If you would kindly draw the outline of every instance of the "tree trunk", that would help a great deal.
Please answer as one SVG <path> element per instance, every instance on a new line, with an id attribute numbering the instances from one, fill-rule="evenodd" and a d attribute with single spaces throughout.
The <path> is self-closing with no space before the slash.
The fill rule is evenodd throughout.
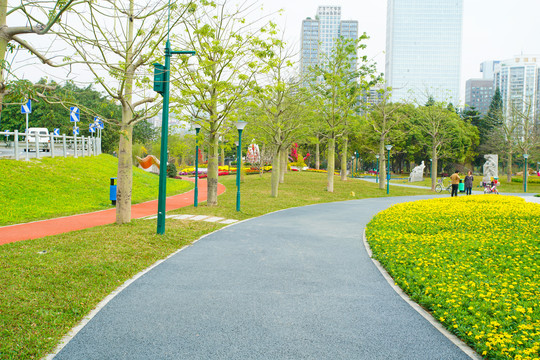
<path id="1" fill-rule="evenodd" d="M 129 223 L 131 220 L 131 204 L 133 168 L 132 159 L 132 127 L 123 121 L 121 129 L 119 141 L 118 160 L 117 185 L 116 219 L 116 223 L 119 224 Z M 126 107 L 123 111 L 123 119 L 131 113 L 130 108 Z M 166 160 L 162 160 L 160 166 L 166 166 Z"/>
<path id="2" fill-rule="evenodd" d="M 341 181 L 347 181 L 347 170 L 348 158 L 347 154 L 348 150 L 348 138 L 344 137 L 343 143 L 343 147 L 341 157 Z M 352 168 L 351 170 L 351 175 L 352 173 Z"/>
<path id="3" fill-rule="evenodd" d="M 432 166 L 431 183 L 431 190 L 434 191 L 435 191 L 436 182 L 437 178 L 437 171 L 438 161 L 437 157 L 436 148 L 434 147 L 432 147 L 432 163 L 431 168 Z"/>
<path id="4" fill-rule="evenodd" d="M 220 166 L 225 166 L 225 155 L 224 144 L 222 144 L 221 149 L 221 153 Z"/>
<path id="5" fill-rule="evenodd" d="M 511 151 L 509 151 L 507 155 L 507 182 L 509 183 L 511 182 L 512 174 L 512 164 L 513 152 Z M 497 175 L 498 177 L 498 174 Z"/>
<path id="6" fill-rule="evenodd" d="M 217 206 L 218 204 L 217 194 L 218 186 L 218 155 L 219 149 L 218 136 L 215 131 L 210 131 L 209 135 L 208 154 L 207 177 L 207 206 Z"/>
<path id="7" fill-rule="evenodd" d="M 274 198 L 278 197 L 278 191 L 280 179 L 280 170 L 281 164 L 280 157 L 281 151 L 277 150 L 274 156 L 272 165 L 271 184 L 271 197 L 275 197 Z"/>
<path id="8" fill-rule="evenodd" d="M 0 66 L 0 119 L 1 119 L 3 100 L 5 93 L 6 88 L 5 81 L 4 66 Z M 7 20 L 7 6 L 8 0 L 0 0 L 0 27 L 5 27 Z M 7 50 L 8 39 L 0 35 L 0 64 L 4 64 Z"/>
<path id="9" fill-rule="evenodd" d="M 279 183 L 284 183 L 284 176 L 287 170 L 288 158 L 287 159 L 288 149 L 286 148 L 282 148 L 281 151 L 279 158 L 280 156 L 280 162 L 279 179 Z"/>
<path id="10" fill-rule="evenodd" d="M 132 96 L 134 81 L 134 75 L 132 46 L 134 38 L 134 27 L 132 15 L 134 11 L 134 2 L 130 0 L 130 14 L 127 25 L 127 39 L 128 49 L 126 53 L 126 63 L 128 67 L 126 71 L 126 77 L 124 91 L 124 99 L 122 102 L 122 120 L 119 143 L 118 160 L 117 187 L 116 220 L 117 224 L 129 223 L 131 219 L 132 175 L 133 177 L 132 140 L 132 131 L 133 127 L 130 122 L 133 118 Z M 160 159 L 160 166 L 167 166 L 167 160 Z"/>
<path id="11" fill-rule="evenodd" d="M 317 137 L 316 149 L 315 160 L 315 166 L 318 171 L 320 168 L 320 142 L 318 134 Z"/>
<path id="12" fill-rule="evenodd" d="M 335 138 L 333 134 L 332 136 L 328 141 L 328 153 L 327 164 L 328 162 L 327 169 L 327 191 L 330 192 L 334 192 L 334 179 L 335 157 Z"/>

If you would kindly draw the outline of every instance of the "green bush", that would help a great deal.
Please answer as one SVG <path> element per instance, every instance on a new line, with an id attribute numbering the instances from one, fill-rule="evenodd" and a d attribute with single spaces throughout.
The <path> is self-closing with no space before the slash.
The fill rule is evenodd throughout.
<path id="1" fill-rule="evenodd" d="M 177 176 L 178 174 L 178 172 L 176 166 L 173 162 L 172 162 L 167 165 L 167 176 L 173 178 Z"/>
<path id="2" fill-rule="evenodd" d="M 540 184 L 540 177 L 539 177 L 536 175 L 529 175 L 527 179 L 527 183 L 531 184 L 532 183 L 536 184 Z M 516 177 L 512 177 L 511 182 L 518 183 L 523 183 L 523 177 L 521 176 L 514 176 Z"/>

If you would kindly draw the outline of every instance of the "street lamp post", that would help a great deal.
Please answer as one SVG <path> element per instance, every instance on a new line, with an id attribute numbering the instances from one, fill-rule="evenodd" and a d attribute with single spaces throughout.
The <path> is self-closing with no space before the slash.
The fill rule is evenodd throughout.
<path id="1" fill-rule="evenodd" d="M 524 191 L 526 194 L 527 190 L 527 185 L 528 167 L 528 159 L 529 155 L 527 154 L 523 154 L 524 160 L 525 158 L 524 175 L 523 179 L 524 187 Z"/>
<path id="2" fill-rule="evenodd" d="M 162 124 L 161 141 L 159 183 L 158 205 L 157 224 L 157 234 L 164 234 L 165 230 L 166 194 L 167 159 L 168 141 L 169 100 L 170 80 L 170 61 L 171 55 L 175 54 L 188 55 L 192 56 L 197 53 L 194 51 L 171 51 L 168 31 L 165 49 L 165 66 L 158 63 L 154 63 L 154 91 L 160 93 L 163 97 Z M 197 67 L 197 62 L 196 58 L 190 57 L 188 61 L 188 69 L 195 72 Z M 168 21 L 170 21 L 170 2 L 169 5 L 169 12 Z"/>
<path id="3" fill-rule="evenodd" d="M 377 154 L 375 156 L 377 160 L 376 178 L 376 183 L 380 182 L 379 181 L 379 173 L 380 163 L 380 159 L 379 161 L 380 156 L 381 155 Z"/>
<path id="4" fill-rule="evenodd" d="M 352 156 L 351 167 L 351 177 L 354 178 L 355 176 L 356 171 L 355 168 L 357 169 L 358 166 L 356 162 L 355 163 L 356 153 L 355 151 L 355 155 Z"/>
<path id="5" fill-rule="evenodd" d="M 247 122 L 243 121 L 237 121 L 236 125 L 238 132 L 238 138 L 239 136 L 237 151 L 237 171 L 236 178 L 237 192 L 236 207 L 236 211 L 239 212 L 240 210 L 240 181 L 241 161 L 242 153 L 241 149 L 242 145 L 241 146 L 242 132 L 243 130 L 247 124 Z"/>
<path id="6" fill-rule="evenodd" d="M 389 194 L 389 185 L 391 176 L 390 175 L 390 150 L 391 150 L 393 146 L 391 145 L 386 145 L 385 147 L 387 150 L 387 160 L 388 164 L 387 169 L 388 167 L 387 176 L 387 194 Z"/>
<path id="7" fill-rule="evenodd" d="M 359 166 L 357 165 L 359 165 L 358 161 L 359 157 L 359 152 L 355 152 L 356 160 L 356 171 L 358 174 L 361 169 L 361 166 L 359 171 Z"/>
<path id="8" fill-rule="evenodd" d="M 196 143 L 195 164 L 195 179 L 194 200 L 194 207 L 198 207 L 198 156 L 199 152 L 198 143 L 198 137 L 201 126 L 198 122 L 193 126 L 195 127 L 196 135 Z"/>

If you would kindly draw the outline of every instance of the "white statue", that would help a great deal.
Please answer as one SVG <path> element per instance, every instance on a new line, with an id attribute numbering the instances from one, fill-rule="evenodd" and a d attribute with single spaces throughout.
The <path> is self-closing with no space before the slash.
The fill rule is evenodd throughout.
<path id="1" fill-rule="evenodd" d="M 491 182 L 491 178 L 498 178 L 498 155 L 496 154 L 487 154 L 483 156 L 486 160 L 486 162 L 483 166 L 483 176 L 484 174 L 483 181 L 484 183 L 488 183 Z"/>
<path id="2" fill-rule="evenodd" d="M 423 181 L 423 175 L 425 167 L 424 162 L 423 160 L 421 163 L 421 164 L 415 167 L 410 174 L 409 181 L 410 182 L 419 182 Z"/>

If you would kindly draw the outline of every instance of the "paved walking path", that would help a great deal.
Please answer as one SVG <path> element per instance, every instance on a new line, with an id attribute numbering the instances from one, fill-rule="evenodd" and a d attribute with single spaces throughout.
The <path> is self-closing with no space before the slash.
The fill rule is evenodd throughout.
<path id="1" fill-rule="evenodd" d="M 8 226 L 0 227 L 0 245 L 17 241 L 41 238 L 47 236 L 113 223 L 116 221 L 116 208 L 89 213 L 58 218 Z M 194 197 L 194 189 L 185 193 L 168 197 L 166 204 L 166 211 L 172 210 L 191 205 L 193 205 Z M 158 200 L 150 201 L 133 205 L 131 212 L 131 218 L 135 219 L 157 214 Z M 207 197 L 207 188 L 205 179 L 199 179 L 198 188 L 199 189 L 198 196 L 199 202 L 206 201 Z M 222 184 L 218 184 L 218 195 L 224 192 L 225 188 Z"/>
<path id="2" fill-rule="evenodd" d="M 172 256 L 135 280 L 106 303 L 57 355 L 55 359 L 350 359 L 466 359 L 471 358 L 417 312 L 394 291 L 371 260 L 363 244 L 363 229 L 374 214 L 396 203 L 434 196 L 367 199 L 315 205 L 281 211 L 234 224 L 211 234 Z"/>

